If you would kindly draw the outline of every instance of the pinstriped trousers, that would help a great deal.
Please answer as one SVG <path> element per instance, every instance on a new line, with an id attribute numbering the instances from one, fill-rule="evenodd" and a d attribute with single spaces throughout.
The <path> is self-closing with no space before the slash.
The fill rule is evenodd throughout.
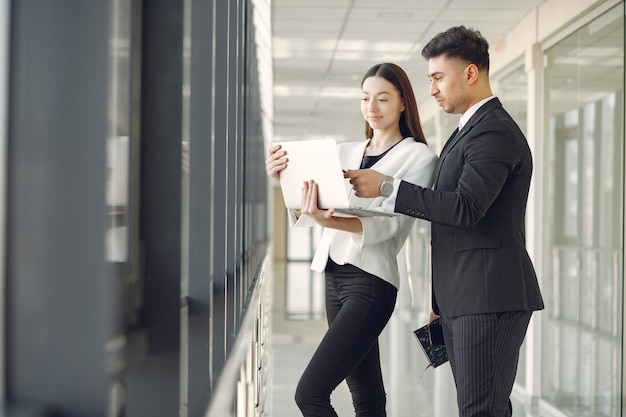
<path id="1" fill-rule="evenodd" d="M 457 400 L 459 411 L 459 417 L 510 417 L 512 413 L 510 396 L 516 375 L 520 348 L 524 339 L 532 313 L 531 311 L 514 311 L 508 312 L 470 315 L 455 317 L 441 317 L 444 339 L 457 390 Z"/>

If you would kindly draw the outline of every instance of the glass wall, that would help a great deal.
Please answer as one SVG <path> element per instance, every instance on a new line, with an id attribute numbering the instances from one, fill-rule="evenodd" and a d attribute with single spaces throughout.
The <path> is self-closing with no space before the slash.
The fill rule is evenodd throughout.
<path id="1" fill-rule="evenodd" d="M 26 413 L 36 416 L 51 414 L 86 417 L 106 415 L 111 374 L 117 371 L 117 363 L 108 355 L 118 348 L 120 339 L 111 340 L 121 309 L 112 262 L 120 257 L 107 257 L 107 231 L 112 229 L 105 219 L 107 205 L 115 199 L 106 200 L 107 140 L 113 133 L 107 118 L 108 81 L 111 75 L 110 15 L 120 16 L 110 1 L 93 1 L 80 3 L 37 1 L 1 1 L 3 44 L 1 75 L 3 80 L 2 99 L 6 100 L 3 151 L 3 203 L 7 207 L 2 220 L 4 227 L 2 304 L 3 342 L 3 415 Z"/>
<path id="2" fill-rule="evenodd" d="M 7 130 L 8 108 L 8 99 L 9 97 L 8 86 L 9 44 L 9 17 L 10 11 L 9 2 L 0 2 L 0 20 L 2 23 L 0 26 L 4 28 L 0 33 L 0 78 L 0 111 L 0 154 L 4 155 L 0 160 L 0 216 L 6 217 L 6 166 L 7 162 L 6 158 L 8 139 Z M 0 267 L 4 272 L 5 268 L 5 257 L 6 227 L 4 223 L 0 226 Z M 5 365 L 2 361 L 0 364 L 0 372 L 2 376 L 0 379 L 0 400 L 5 401 Z M 0 311 L 5 311 L 4 291 L 6 281 L 4 273 L 0 278 Z M 0 331 L 3 336 L 0 339 L 0 356 L 5 357 L 4 347 L 5 343 L 4 337 L 5 331 L 4 325 L 4 320 L 0 320 Z"/>
<path id="3" fill-rule="evenodd" d="M 546 177 L 547 192 L 545 225 L 547 250 L 542 285 L 546 308 L 542 315 L 542 399 L 568 416 L 621 416 L 622 323 L 623 311 L 623 218 L 624 62 L 624 8 L 620 5 L 598 17 L 545 51 L 546 81 L 547 164 Z"/>
<path id="4" fill-rule="evenodd" d="M 108 348 L 111 380 L 109 411 L 112 415 L 123 412 L 125 391 L 123 377 L 127 368 L 140 360 L 144 353 L 138 342 L 143 336 L 142 331 L 137 331 L 141 306 L 140 257 L 138 226 L 139 140 L 139 108 L 131 106 L 138 98 L 137 91 L 133 92 L 130 87 L 137 82 L 137 71 L 140 19 L 139 2 L 134 0 L 113 0 L 111 4 L 109 48 L 108 128 L 106 162 L 106 203 L 107 207 L 106 258 L 111 265 L 115 281 L 117 306 L 115 331 Z"/>
<path id="5" fill-rule="evenodd" d="M 321 228 L 317 227 L 307 228 L 296 228 L 288 227 L 287 267 L 285 290 L 285 320 L 311 320 L 325 318 L 324 285 L 324 275 L 310 269 L 310 264 L 313 258 L 314 250 L 318 245 L 321 234 Z"/>
<path id="6" fill-rule="evenodd" d="M 181 376 L 181 416 L 204 416 L 207 405 L 215 406 L 210 415 L 227 416 L 222 406 L 241 416 L 252 401 L 260 413 L 263 408 L 258 397 L 258 378 L 265 373 L 259 359 L 262 349 L 258 333 L 262 327 L 258 305 L 258 289 L 268 242 L 266 189 L 267 185 L 264 162 L 264 134 L 262 120 L 260 73 L 264 70 L 262 63 L 263 48 L 259 46 L 257 29 L 260 19 L 267 16 L 266 10 L 255 8 L 252 0 L 186 0 L 182 49 L 182 89 L 177 91 L 182 101 L 181 127 L 177 147 L 183 150 L 182 237 L 181 293 L 182 299 Z M 237 343 L 247 337 L 251 339 L 248 348 L 254 350 L 247 356 Z M 238 395 L 246 397 L 246 401 L 240 402 Z"/>

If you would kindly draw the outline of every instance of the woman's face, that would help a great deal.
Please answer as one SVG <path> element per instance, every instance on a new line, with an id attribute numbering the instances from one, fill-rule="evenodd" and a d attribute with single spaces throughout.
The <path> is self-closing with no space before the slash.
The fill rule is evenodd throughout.
<path id="1" fill-rule="evenodd" d="M 399 129 L 399 122 L 401 114 L 405 107 L 399 92 L 394 85 L 382 77 L 376 76 L 368 77 L 362 84 L 361 109 L 363 116 L 373 130 L 379 130 Z"/>

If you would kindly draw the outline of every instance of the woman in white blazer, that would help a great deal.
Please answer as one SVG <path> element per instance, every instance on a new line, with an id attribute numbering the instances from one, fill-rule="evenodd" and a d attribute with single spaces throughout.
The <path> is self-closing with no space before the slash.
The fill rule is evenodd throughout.
<path id="1" fill-rule="evenodd" d="M 295 395 L 297 404 L 305 417 L 337 416 L 330 403 L 330 394 L 344 378 L 351 391 L 356 416 L 385 416 L 386 397 L 381 373 L 378 338 L 394 310 L 400 279 L 397 258 L 414 222 L 414 218 L 405 215 L 372 217 L 334 217 L 334 210 L 322 210 L 317 207 L 317 185 L 312 181 L 303 183 L 303 201 L 301 213 L 290 213 L 291 224 L 296 227 L 320 225 L 325 229 L 310 268 L 325 273 L 326 287 L 326 312 L 329 328 L 300 379 Z M 360 169 L 372 167 L 390 177 L 400 178 L 427 187 L 431 185 L 436 156 L 427 145 L 421 128 L 417 106 L 410 82 L 405 72 L 395 64 L 383 63 L 369 69 L 362 80 L 361 110 L 365 121 L 365 141 L 338 144 L 339 155 L 344 169 Z M 270 148 L 266 165 L 269 176 L 278 179 L 280 171 L 287 166 L 288 157 L 278 144 Z M 348 181 L 346 181 L 351 203 L 370 209 L 380 207 L 387 199 L 383 197 L 367 199 L 356 197 Z M 393 193 L 393 181 L 381 187 L 382 194 L 388 197 Z"/>

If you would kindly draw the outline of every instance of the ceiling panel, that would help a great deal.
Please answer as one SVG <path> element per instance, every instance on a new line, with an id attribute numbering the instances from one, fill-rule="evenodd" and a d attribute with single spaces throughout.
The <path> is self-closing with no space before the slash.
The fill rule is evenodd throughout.
<path id="1" fill-rule="evenodd" d="M 346 8 L 333 8 L 331 9 L 323 7 L 309 5 L 306 7 L 283 7 L 274 9 L 274 19 L 279 20 L 294 20 L 298 21 L 303 20 L 308 20 L 308 19 L 321 21 L 326 20 L 343 20 Z"/>
<path id="2" fill-rule="evenodd" d="M 495 9 L 500 10 L 514 9 L 528 11 L 533 9 L 545 1 L 541 0 L 508 1 L 495 2 L 492 0 L 450 0 L 446 8 L 461 8 L 482 9 L 491 10 Z"/>
<path id="3" fill-rule="evenodd" d="M 277 8 L 286 7 L 310 7 L 314 6 L 316 7 L 328 9 L 339 8 L 345 8 L 349 6 L 354 0 L 317 0 L 313 1 L 309 0 L 271 0 L 273 13 Z"/>
<path id="4" fill-rule="evenodd" d="M 441 8 L 445 9 L 453 2 L 450 0 L 442 0 L 435 2 L 431 0 L 385 0 L 384 2 L 379 0 L 354 0 L 350 2 L 353 8 L 363 8 L 367 7 L 372 8 L 383 8 L 392 11 L 410 9 L 408 8 L 415 9 Z"/>
<path id="5" fill-rule="evenodd" d="M 414 7 L 407 7 L 395 10 L 387 7 L 378 5 L 378 7 L 357 7 L 353 8 L 350 14 L 350 20 L 358 21 L 361 20 L 371 20 L 376 26 L 376 30 L 397 29 L 397 25 L 403 22 L 410 22 L 421 21 L 427 23 L 435 19 L 440 12 L 440 8 L 433 8 L 431 9 Z M 393 22 L 392 26 L 385 28 L 389 22 Z"/>
<path id="6" fill-rule="evenodd" d="M 428 93 L 427 63 L 421 56 L 421 49 L 434 35 L 460 23 L 479 30 L 493 44 L 543 0 L 508 1 L 500 0 L 384 0 L 272 0 L 274 99 L 274 135 L 282 140 L 333 137 L 340 141 L 363 139 L 363 123 L 360 111 L 360 84 L 362 76 L 372 65 L 382 62 L 398 63 L 410 77 L 418 100 L 429 100 Z"/>
<path id="7" fill-rule="evenodd" d="M 343 23 L 343 18 L 334 19 L 331 15 L 326 19 L 309 19 L 305 18 L 297 19 L 283 19 L 277 22 L 273 29 L 274 29 L 275 37 L 277 33 L 289 34 L 290 33 L 295 34 L 311 32 L 316 33 L 339 33 Z"/>

